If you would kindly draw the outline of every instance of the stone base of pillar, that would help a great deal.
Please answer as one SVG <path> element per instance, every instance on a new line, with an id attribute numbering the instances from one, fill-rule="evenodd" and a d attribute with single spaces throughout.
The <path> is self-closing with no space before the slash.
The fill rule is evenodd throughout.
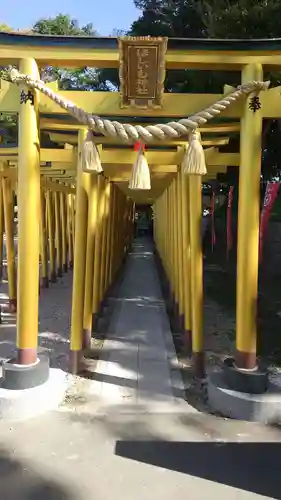
<path id="1" fill-rule="evenodd" d="M 269 380 L 267 391 L 261 394 L 252 394 L 238 391 L 229 388 L 226 383 L 223 371 L 213 373 L 209 376 L 207 389 L 208 393 L 208 402 L 211 409 L 222 416 L 244 421 L 259 422 L 270 424 L 281 424 L 281 379 Z"/>
<path id="2" fill-rule="evenodd" d="M 68 266 L 66 263 L 63 265 L 63 269 L 64 273 L 67 273 L 68 271 Z"/>
<path id="3" fill-rule="evenodd" d="M 85 366 L 83 362 L 84 360 L 83 352 L 81 351 L 77 351 L 71 350 L 69 354 L 69 372 L 74 375 L 80 374 L 81 373 L 85 371 Z"/>
<path id="4" fill-rule="evenodd" d="M 262 394 L 266 392 L 268 387 L 268 371 L 266 367 L 260 364 L 258 364 L 255 368 L 251 369 L 241 369 L 236 366 L 234 358 L 229 357 L 224 360 L 223 365 L 223 373 L 225 382 L 228 387 L 233 390 L 246 393 L 253 394 Z"/>
<path id="5" fill-rule="evenodd" d="M 98 315 L 97 313 L 93 313 L 92 318 L 92 333 L 94 333 L 98 328 Z"/>
<path id="6" fill-rule="evenodd" d="M 58 277 L 62 277 L 63 275 L 62 270 L 63 269 L 59 267 L 57 270 L 57 275 Z"/>
<path id="7" fill-rule="evenodd" d="M 8 312 L 12 314 L 17 312 L 17 300 L 16 298 L 14 299 L 9 299 L 8 306 Z"/>
<path id="8" fill-rule="evenodd" d="M 178 322 L 179 326 L 181 332 L 184 332 L 184 314 L 179 314 L 178 318 Z"/>
<path id="9" fill-rule="evenodd" d="M 42 287 L 44 288 L 48 288 L 49 286 L 49 281 L 48 277 L 42 277 Z"/>
<path id="10" fill-rule="evenodd" d="M 56 273 L 54 272 L 51 273 L 50 282 L 55 283 L 56 281 Z"/>
<path id="11" fill-rule="evenodd" d="M 17 359 L 12 359 L 2 364 L 2 382 L 1 386 L 3 389 L 14 390 L 23 390 L 33 388 L 43 384 L 49 379 L 49 360 L 47 356 L 42 355 L 38 355 L 36 362 L 31 364 L 20 364 Z"/>
<path id="12" fill-rule="evenodd" d="M 90 349 L 91 347 L 91 337 L 92 333 L 91 330 L 85 329 L 83 329 L 82 346 L 83 350 Z"/>
<path id="13" fill-rule="evenodd" d="M 192 355 L 192 361 L 194 373 L 194 376 L 199 379 L 201 379 L 205 378 L 206 373 L 205 372 L 205 357 L 204 352 L 193 352 Z"/>
<path id="14" fill-rule="evenodd" d="M 50 369 L 48 379 L 42 384 L 29 388 L 16 390 L 4 388 L 2 384 L 0 388 L 0 419 L 3 420 L 10 421 L 25 420 L 39 416 L 49 411 L 56 410 L 62 403 L 65 397 L 67 389 L 67 374 L 61 370 L 52 368 Z"/>
<path id="15" fill-rule="evenodd" d="M 192 332 L 189 330 L 183 329 L 183 342 L 184 348 L 186 355 L 191 355 L 192 351 Z"/>

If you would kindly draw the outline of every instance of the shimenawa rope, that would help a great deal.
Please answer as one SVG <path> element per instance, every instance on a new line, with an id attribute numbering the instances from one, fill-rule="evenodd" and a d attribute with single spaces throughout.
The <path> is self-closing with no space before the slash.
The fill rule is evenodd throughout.
<path id="1" fill-rule="evenodd" d="M 117 136 L 125 141 L 132 139 L 135 141 L 141 140 L 146 143 L 154 139 L 163 140 L 177 138 L 184 135 L 188 135 L 189 132 L 204 124 L 214 117 L 218 115 L 230 105 L 244 95 L 268 89 L 270 82 L 264 82 L 254 81 L 240 86 L 234 91 L 204 110 L 197 113 L 189 118 L 185 118 L 165 124 L 149 125 L 145 127 L 139 125 L 125 124 L 112 120 L 104 119 L 86 112 L 62 96 L 46 86 L 41 80 L 34 80 L 31 76 L 19 73 L 19 71 L 14 68 L 8 72 L 8 79 L 12 82 L 18 85 L 22 84 L 39 91 L 46 95 L 62 108 L 90 129 L 106 136 L 116 137 Z"/>
<path id="2" fill-rule="evenodd" d="M 18 85 L 24 85 L 32 89 L 36 89 L 47 96 L 81 123 L 88 127 L 89 131 L 98 132 L 105 136 L 117 137 L 124 141 L 132 140 L 147 143 L 154 139 L 162 140 L 173 139 L 183 136 L 188 136 L 189 145 L 185 153 L 182 166 L 185 173 L 190 174 L 203 175 L 207 172 L 206 168 L 204 151 L 201 143 L 200 134 L 196 129 L 214 117 L 217 116 L 233 103 L 243 96 L 269 89 L 270 82 L 253 81 L 242 85 L 209 107 L 188 118 L 184 118 L 177 121 L 172 121 L 166 124 L 149 125 L 145 127 L 127 123 L 123 124 L 117 121 L 105 119 L 88 113 L 48 87 L 40 80 L 35 80 L 30 75 L 21 74 L 17 69 L 13 68 L 8 70 L 5 78 Z M 132 176 L 130 184 L 131 189 L 150 189 L 150 180 L 147 162 L 143 161 L 144 155 L 138 154 L 137 160 L 133 168 Z M 83 156 L 84 160 L 84 171 L 100 173 L 102 168 L 92 134 L 88 133 L 84 146 L 85 152 Z"/>

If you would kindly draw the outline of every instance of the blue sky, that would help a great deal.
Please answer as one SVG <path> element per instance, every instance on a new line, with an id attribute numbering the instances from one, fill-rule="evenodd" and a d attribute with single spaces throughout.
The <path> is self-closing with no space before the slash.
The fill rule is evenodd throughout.
<path id="1" fill-rule="evenodd" d="M 110 35 L 114 29 L 122 29 L 126 30 L 130 25 L 140 14 L 133 4 L 133 0 L 39 0 L 0 0 L 1 4 L 0 13 L 0 23 L 4 23 L 9 25 L 15 29 L 26 29 L 33 25 L 39 18 L 46 17 L 53 17 L 60 13 L 67 14 L 78 20 L 80 25 L 83 25 L 92 22 L 99 35 Z"/>

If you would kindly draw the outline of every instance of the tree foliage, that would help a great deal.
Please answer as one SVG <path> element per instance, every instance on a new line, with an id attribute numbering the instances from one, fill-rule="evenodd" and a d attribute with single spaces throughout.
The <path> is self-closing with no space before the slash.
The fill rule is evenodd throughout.
<path id="1" fill-rule="evenodd" d="M 248 39 L 278 37 L 280 33 L 281 0 L 134 0 L 135 5 L 141 12 L 139 18 L 133 22 L 127 33 L 115 30 L 112 35 L 119 36 L 127 34 L 137 36 L 149 35 L 154 36 L 164 36 L 182 38 L 244 38 Z M 41 77 L 47 81 L 58 80 L 60 88 L 68 90 L 109 90 L 119 88 L 119 81 L 118 70 L 114 69 L 76 68 L 75 69 L 47 67 L 42 72 Z M 240 73 L 211 71 L 185 70 L 167 71 L 165 90 L 169 92 L 221 92 L 225 83 L 236 85 L 240 82 Z M 78 22 L 69 15 L 60 14 L 56 17 L 39 19 L 31 29 L 31 33 L 38 33 L 46 35 L 93 36 L 97 35 L 92 23 L 80 27 Z M 281 143 L 279 139 L 281 127 L 279 121 L 271 124 L 267 127 L 267 136 L 271 137 L 265 142 L 264 157 L 264 164 L 270 164 L 277 172 L 281 167 Z M 273 83 L 280 85 L 280 72 L 270 74 L 270 78 Z M 10 27 L 4 24 L 0 24 L 0 31 L 13 31 Z"/>
<path id="2" fill-rule="evenodd" d="M 146 35 L 191 38 L 252 39 L 257 38 L 271 38 L 280 36 L 280 26 L 281 0 L 134 0 L 135 6 L 143 11 L 139 18 L 132 24 L 129 34 L 137 36 L 142 36 Z M 181 92 L 221 92 L 225 83 L 236 85 L 240 83 L 240 73 L 215 71 L 207 71 L 188 70 L 184 71 L 168 71 L 165 84 L 166 91 Z M 281 171 L 281 162 L 280 119 L 266 124 L 264 136 L 263 171 L 267 178 Z M 273 85 L 280 85 L 280 72 L 266 74 L 265 78 L 269 77 Z"/>
<path id="3" fill-rule="evenodd" d="M 87 25 L 80 27 L 78 21 L 71 18 L 69 15 L 59 14 L 53 18 L 43 18 L 37 21 L 34 25 L 32 29 L 33 33 L 38 33 L 46 35 L 56 35 L 60 36 L 64 35 L 75 36 L 96 36 L 96 31 L 94 28 L 92 23 L 88 23 Z"/>
<path id="4" fill-rule="evenodd" d="M 272 38 L 280 36 L 280 26 L 281 0 L 199 0 L 198 5 L 202 20 L 207 30 L 208 36 L 212 37 L 221 38 L 251 39 L 256 38 Z"/>
<path id="5" fill-rule="evenodd" d="M 49 66 L 44 68 L 42 71 L 41 78 L 45 81 L 51 81 L 58 80 L 60 88 L 64 90 L 107 90 L 106 85 L 100 76 L 100 72 L 94 68 L 88 68 L 90 67 L 72 69 L 66 68 L 57 68 Z M 67 15 L 60 14 L 53 18 L 46 18 L 38 20 L 32 28 L 32 32 L 44 35 L 65 36 L 97 36 L 97 34 L 92 23 L 80 27 L 78 21 Z"/>
<path id="6" fill-rule="evenodd" d="M 11 32 L 14 30 L 11 27 L 4 23 L 0 23 L 0 32 Z"/>
<path id="7" fill-rule="evenodd" d="M 142 15 L 132 24 L 130 34 L 174 37 L 201 37 L 207 35 L 206 30 L 201 18 L 201 14 L 197 6 L 199 0 L 134 0 L 136 7 L 142 10 Z"/>

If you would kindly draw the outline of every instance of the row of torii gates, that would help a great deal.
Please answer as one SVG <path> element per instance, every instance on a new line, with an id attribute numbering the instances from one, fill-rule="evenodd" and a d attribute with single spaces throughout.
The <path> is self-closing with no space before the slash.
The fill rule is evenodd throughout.
<path id="1" fill-rule="evenodd" d="M 135 203 L 154 205 L 154 240 L 168 279 L 175 309 L 182 319 L 183 333 L 192 347 L 195 375 L 202 376 L 204 371 L 202 250 L 201 234 L 202 212 L 202 181 L 213 179 L 227 171 L 228 167 L 239 168 L 239 208 L 237 286 L 236 367 L 241 370 L 256 369 L 256 307 L 257 301 L 261 150 L 262 120 L 281 117 L 280 87 L 258 94 L 260 105 L 256 110 L 251 105 L 254 93 L 249 92 L 234 102 L 209 123 L 199 125 L 208 175 L 185 175 L 181 165 L 185 154 L 186 136 L 163 140 L 153 139 L 147 144 L 145 153 L 151 176 L 151 189 L 129 189 L 128 184 L 136 154 L 133 149 L 135 141 L 130 137 L 126 144 L 119 138 L 94 131 L 94 141 L 98 147 L 103 171 L 102 176 L 83 170 L 81 164 L 87 127 L 71 116 L 56 102 L 37 90 L 23 93 L 28 87 L 0 80 L 0 110 L 2 114 L 18 114 L 18 145 L 1 144 L 0 153 L 2 185 L 0 208 L 4 213 L 7 253 L 10 308 L 17 311 L 17 364 L 28 366 L 37 362 L 39 256 L 41 263 L 41 286 L 46 286 L 73 265 L 73 292 L 70 343 L 71 372 L 79 372 L 83 350 L 90 345 L 93 322 L 132 242 Z M 120 53 L 116 38 L 78 38 L 0 33 L 0 62 L 1 66 L 16 65 L 21 73 L 38 80 L 40 69 L 45 66 L 119 68 Z M 263 81 L 263 71 L 281 66 L 281 41 L 231 41 L 170 39 L 164 55 L 165 69 L 240 70 L 242 84 Z M 88 112 L 108 120 L 143 125 L 179 120 L 209 107 L 226 95 L 163 93 L 161 107 L 120 106 L 120 92 L 60 91 L 57 82 L 46 84 L 49 89 Z M 18 260 L 16 273 L 13 237 L 13 192 L 17 194 L 18 216 Z M 227 152 L 230 137 L 240 135 L 240 152 Z M 226 86 L 224 93 L 235 91 Z M 3 224 L 0 230 L 3 239 Z"/>

